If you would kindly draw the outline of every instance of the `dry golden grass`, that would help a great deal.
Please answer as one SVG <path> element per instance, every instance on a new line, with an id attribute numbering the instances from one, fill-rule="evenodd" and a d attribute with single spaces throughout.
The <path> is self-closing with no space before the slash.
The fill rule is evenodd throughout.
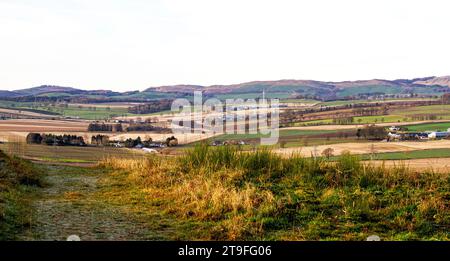
<path id="1" fill-rule="evenodd" d="M 100 166 L 106 166 L 111 168 L 130 171 L 128 177 L 129 181 L 142 184 L 149 197 L 167 200 L 166 211 L 181 218 L 194 218 L 200 221 L 217 220 L 225 220 L 213 228 L 218 233 L 211 233 L 211 238 L 206 239 L 221 239 L 234 240 L 242 238 L 247 231 L 258 232 L 261 224 L 251 224 L 243 221 L 259 212 L 264 208 L 270 208 L 274 203 L 274 196 L 270 191 L 259 190 L 252 184 L 248 183 L 238 188 L 234 185 L 234 181 L 243 175 L 242 171 L 234 171 L 226 170 L 220 171 L 213 176 L 207 174 L 205 168 L 194 172 L 186 173 L 181 173 L 177 164 L 177 159 L 158 157 L 152 157 L 144 160 L 108 158 L 101 162 Z"/>
<path id="2" fill-rule="evenodd" d="M 65 192 L 63 196 L 64 198 L 64 199 L 68 200 L 72 200 L 80 198 L 83 195 L 79 192 L 75 191 L 68 191 L 70 192 Z"/>
<path id="3" fill-rule="evenodd" d="M 404 165 L 388 168 L 382 165 L 363 165 L 356 156 L 348 154 L 343 155 L 335 162 L 328 161 L 324 158 L 304 158 L 297 155 L 285 158 L 269 151 L 245 153 L 226 148 L 214 149 L 200 146 L 184 156 L 171 158 L 154 156 L 139 160 L 110 158 L 103 161 L 100 165 L 127 173 L 127 180 L 157 204 L 165 214 L 173 215 L 179 220 L 205 225 L 205 232 L 194 239 L 217 240 L 267 239 L 315 240 L 324 239 L 347 240 L 362 240 L 372 232 L 380 233 L 386 238 L 393 240 L 448 238 L 443 229 L 449 223 L 448 216 L 449 206 L 445 196 L 448 192 L 447 175 L 435 173 L 423 173 L 413 172 Z"/>

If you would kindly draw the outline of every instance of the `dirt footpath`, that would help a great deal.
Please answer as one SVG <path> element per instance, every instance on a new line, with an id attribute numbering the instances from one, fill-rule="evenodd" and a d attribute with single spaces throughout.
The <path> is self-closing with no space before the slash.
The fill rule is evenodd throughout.
<path id="1" fill-rule="evenodd" d="M 135 202 L 128 202 L 113 203 L 108 200 L 124 198 L 118 193 L 125 193 L 120 187 L 123 181 L 103 181 L 111 176 L 103 170 L 95 168 L 82 168 L 62 166 L 42 166 L 49 168 L 45 180 L 47 184 L 42 190 L 32 204 L 34 210 L 32 226 L 20 236 L 19 240 L 43 240 L 47 241 L 60 240 L 65 241 L 69 235 L 77 235 L 83 240 L 166 240 L 173 237 L 172 223 L 160 217 L 154 208 L 150 206 L 146 209 L 135 210 Z M 141 195 L 136 195 L 134 199 L 144 203 L 145 198 L 140 199 Z"/>

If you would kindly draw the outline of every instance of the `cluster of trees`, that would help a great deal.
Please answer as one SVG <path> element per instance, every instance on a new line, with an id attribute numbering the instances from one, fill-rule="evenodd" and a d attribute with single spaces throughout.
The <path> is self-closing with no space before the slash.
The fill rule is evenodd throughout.
<path id="1" fill-rule="evenodd" d="M 139 145 L 145 146 L 148 145 L 143 142 L 142 141 L 140 137 L 135 138 L 137 139 L 128 138 L 128 139 L 124 141 L 124 146 L 128 148 L 133 148 Z M 150 141 L 152 140 L 148 141 L 146 142 L 152 142 Z"/>
<path id="2" fill-rule="evenodd" d="M 358 138 L 362 138 L 370 140 L 381 140 L 386 138 L 387 134 L 386 128 L 374 125 L 368 125 L 367 127 L 361 128 L 357 130 L 356 135 Z"/>
<path id="3" fill-rule="evenodd" d="M 332 148 L 327 148 L 323 150 L 321 154 L 322 154 L 322 156 L 327 158 L 328 159 L 329 159 L 334 156 L 334 149 Z"/>
<path id="4" fill-rule="evenodd" d="M 164 99 L 162 100 L 158 100 L 149 102 L 145 104 L 142 104 L 128 108 L 128 112 L 130 113 L 137 114 L 145 114 L 163 111 L 166 110 L 170 110 L 173 100 L 168 99 Z"/>
<path id="5" fill-rule="evenodd" d="M 93 132 L 122 132 L 123 130 L 122 124 L 114 124 L 96 123 L 90 123 L 88 127 L 88 131 Z"/>
<path id="6" fill-rule="evenodd" d="M 438 119 L 438 115 L 434 114 L 424 114 L 420 115 L 413 115 L 412 114 L 411 119 L 417 121 L 432 120 L 436 120 Z"/>
<path id="7" fill-rule="evenodd" d="M 368 116 L 383 115 L 387 115 L 388 113 L 388 108 L 387 106 L 383 106 L 381 107 L 377 107 L 363 108 L 359 108 L 353 109 L 353 112 L 355 116 Z"/>
<path id="8" fill-rule="evenodd" d="M 155 146 L 151 137 L 146 137 L 144 141 L 139 135 L 136 139 L 130 138 L 127 139 L 118 143 L 122 144 L 124 147 L 129 148 L 134 148 L 139 146 L 146 147 L 150 147 Z M 92 137 L 92 144 L 105 146 L 106 145 L 112 145 L 112 142 L 110 142 L 108 137 L 104 135 L 98 135 Z M 173 136 L 167 138 L 164 142 L 158 144 L 162 144 L 168 147 L 177 146 L 178 144 L 178 139 Z"/>
<path id="9" fill-rule="evenodd" d="M 167 129 L 159 127 L 153 126 L 152 124 L 148 123 L 131 123 L 126 129 L 127 132 L 140 131 L 167 131 Z"/>
<path id="10" fill-rule="evenodd" d="M 29 133 L 26 138 L 26 142 L 29 144 L 41 144 L 45 145 L 68 146 L 86 146 L 83 137 L 74 135 L 65 135 L 67 134 L 62 135 L 46 134 L 33 133 Z"/>
<path id="11" fill-rule="evenodd" d="M 450 104 L 450 93 L 447 93 L 443 94 L 441 100 L 442 98 L 442 103 L 449 104 Z"/>
<path id="12" fill-rule="evenodd" d="M 178 142 L 177 138 L 176 138 L 173 136 L 169 137 L 166 140 L 166 146 L 170 147 L 175 146 L 179 145 L 178 144 Z"/>
<path id="13" fill-rule="evenodd" d="M 105 135 L 95 135 L 97 136 L 92 136 L 91 140 L 91 144 L 93 145 L 100 146 L 105 146 L 109 145 L 109 136 Z"/>
<path id="14" fill-rule="evenodd" d="M 352 117 L 344 117 L 340 118 L 335 118 L 332 120 L 333 124 L 337 124 L 341 125 L 350 124 L 354 123 L 354 118 Z"/>
<path id="15" fill-rule="evenodd" d="M 153 139 L 149 138 L 143 141 L 142 140 L 139 136 L 135 139 L 129 138 L 126 140 L 123 143 L 125 147 L 130 148 L 137 147 L 135 146 L 141 145 L 144 147 L 150 147 Z M 178 139 L 173 136 L 169 137 L 168 137 L 164 143 L 167 147 L 171 147 L 179 145 L 178 144 Z"/>

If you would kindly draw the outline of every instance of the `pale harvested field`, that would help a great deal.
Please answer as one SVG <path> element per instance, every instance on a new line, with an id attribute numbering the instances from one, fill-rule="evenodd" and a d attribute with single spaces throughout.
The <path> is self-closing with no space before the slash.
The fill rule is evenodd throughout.
<path id="1" fill-rule="evenodd" d="M 31 132 L 45 133 L 59 135 L 68 134 L 80 136 L 84 137 L 85 141 L 89 143 L 92 136 L 100 134 L 110 136 L 110 140 L 125 140 L 129 138 L 134 138 L 141 137 L 142 139 L 151 137 L 153 141 L 162 141 L 169 137 L 173 136 L 177 137 L 180 144 L 185 144 L 202 140 L 213 136 L 212 135 L 204 134 L 172 134 L 170 133 L 166 134 L 151 132 L 114 133 L 100 132 L 87 132 L 87 128 L 89 123 L 88 121 L 71 121 L 49 120 L 36 120 L 19 119 L 15 120 L 0 120 L 0 141 L 7 142 L 7 141 L 16 142 L 24 141 L 26 136 Z"/>
<path id="2" fill-rule="evenodd" d="M 61 135 L 68 134 L 80 136 L 84 138 L 85 142 L 89 144 L 91 141 L 91 137 L 97 135 L 105 135 L 109 136 L 111 141 L 123 141 L 129 138 L 135 139 L 139 137 L 144 140 L 150 138 L 154 141 L 165 141 L 168 137 L 175 136 L 178 140 L 179 144 L 188 144 L 194 142 L 203 140 L 211 137 L 214 135 L 202 134 L 182 134 L 184 135 L 167 133 L 168 134 L 149 132 L 118 133 L 98 132 L 85 132 L 51 131 L 40 131 L 34 130 L 37 132 L 44 132 L 48 134 Z M 0 131 L 0 142 L 24 142 L 27 135 L 31 132 L 27 131 L 23 132 L 19 131 Z"/>
<path id="3" fill-rule="evenodd" d="M 365 161 L 366 164 L 372 164 L 376 166 L 383 165 L 383 164 L 387 167 L 393 167 L 404 166 L 412 170 L 417 171 L 431 171 L 439 173 L 446 173 L 450 172 L 450 158 L 430 158 L 428 159 L 422 159 L 400 160 L 388 160 L 382 161 L 378 160 L 372 161 Z"/>
<path id="4" fill-rule="evenodd" d="M 39 132 L 58 131 L 68 131 L 73 132 L 86 131 L 89 123 L 82 121 L 71 121 L 55 120 L 33 119 L 14 119 L 12 120 L 0 120 L 0 132 L 31 132 L 35 131 Z"/>
<path id="5" fill-rule="evenodd" d="M 300 148 L 281 148 L 274 151 L 284 155 L 290 155 L 294 153 L 298 153 L 304 156 L 319 155 L 327 148 L 334 148 L 334 155 L 340 155 L 343 151 L 348 151 L 353 154 L 385 153 L 386 152 L 401 152 L 427 149 L 450 148 L 450 140 L 436 140 L 438 141 L 410 142 L 384 142 L 362 143 L 345 143 L 326 145 L 302 147 Z"/>
<path id="6" fill-rule="evenodd" d="M 57 115 L 52 115 L 44 114 L 33 112 L 23 110 L 9 109 L 0 108 L 0 113 L 4 113 L 17 115 L 21 115 L 31 117 L 47 118 L 51 118 L 60 117 Z"/>
<path id="7" fill-rule="evenodd" d="M 31 132 L 48 133 L 59 132 L 63 134 L 68 133 L 72 134 L 86 131 L 89 123 L 82 121 L 69 121 L 55 120 L 33 119 L 16 119 L 12 120 L 0 120 L 0 141 L 5 142 L 9 141 L 14 142 L 24 141 L 26 136 Z"/>

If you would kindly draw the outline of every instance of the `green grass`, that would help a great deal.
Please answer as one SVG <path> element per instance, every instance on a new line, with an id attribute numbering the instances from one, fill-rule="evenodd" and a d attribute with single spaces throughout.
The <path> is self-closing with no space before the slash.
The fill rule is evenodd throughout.
<path id="1" fill-rule="evenodd" d="M 333 124 L 332 119 L 325 119 L 321 120 L 317 120 L 309 121 L 297 122 L 293 123 L 293 126 L 309 126 L 322 125 Z"/>
<path id="2" fill-rule="evenodd" d="M 415 159 L 438 158 L 450 158 L 450 149 L 443 148 L 445 149 L 436 149 L 418 150 L 406 152 L 397 152 L 381 153 L 377 153 L 373 155 L 365 154 L 360 156 L 362 160 L 367 160 L 371 159 L 378 160 L 404 160 Z"/>
<path id="3" fill-rule="evenodd" d="M 33 215 L 33 210 L 31 204 L 31 198 L 37 193 L 35 188 L 43 185 L 41 180 L 42 172 L 29 162 L 18 158 L 9 156 L 0 151 L 0 240 L 15 240 L 20 233 L 29 226 Z"/>
<path id="4" fill-rule="evenodd" d="M 112 106 L 108 108 L 109 107 L 104 107 L 96 106 L 95 104 L 91 105 L 87 104 L 82 106 L 70 105 L 67 107 L 63 107 L 57 106 L 53 107 L 48 104 L 44 106 L 44 103 L 20 102 L 0 101 L 0 107 L 20 110 L 21 109 L 31 109 L 41 111 L 44 113 L 49 112 L 57 115 L 69 117 L 85 119 L 92 120 L 101 120 L 108 119 L 113 117 L 129 115 L 127 108 L 117 107 Z"/>
<path id="5" fill-rule="evenodd" d="M 390 123 L 407 122 L 414 121 L 410 118 L 405 116 L 399 115 L 382 115 L 378 116 L 361 116 L 353 117 L 355 121 L 351 124 L 362 124 L 383 123 Z M 322 125 L 326 125 L 333 124 L 333 120 L 331 119 L 325 119 L 321 120 L 307 121 L 302 122 L 298 122 L 293 125 L 295 126 L 307 126 Z"/>
<path id="6" fill-rule="evenodd" d="M 265 149 L 252 152 L 243 152 L 238 149 L 226 146 L 214 148 L 199 144 L 180 158 L 163 159 L 157 158 L 138 164 L 110 160 L 106 166 L 128 172 L 130 177 L 142 177 L 134 180 L 135 187 L 145 185 L 145 192 L 149 199 L 153 199 L 163 212 L 176 217 L 181 222 L 198 224 L 194 232 L 188 239 L 225 240 L 363 240 L 369 235 L 376 234 L 384 240 L 449 240 L 449 234 L 446 228 L 450 225 L 448 217 L 449 206 L 446 202 L 450 188 L 448 174 L 414 173 L 402 166 L 392 169 L 363 165 L 359 157 L 346 154 L 339 157 L 334 162 L 321 158 L 305 158 L 294 155 L 289 158 L 283 158 Z"/>
<path id="7" fill-rule="evenodd" d="M 361 86 L 357 87 L 345 88 L 341 90 L 338 91 L 337 94 L 340 97 L 344 97 L 348 96 L 357 95 L 361 93 L 377 93 L 394 94 L 399 93 L 399 89 L 398 87 L 386 86 L 380 86 L 376 85 L 374 86 Z"/>
<path id="8" fill-rule="evenodd" d="M 128 109 L 126 107 L 110 106 L 99 106 L 96 104 L 92 104 L 74 105 L 72 104 L 67 107 L 44 105 L 43 103 L 23 102 L 0 101 L 0 107 L 19 110 L 27 110 L 44 113 L 50 113 L 55 115 L 60 116 L 84 119 L 91 120 L 102 120 L 109 119 L 114 117 L 127 116 L 140 116 L 138 117 L 166 114 L 170 113 L 170 111 L 164 111 L 155 113 L 147 114 L 134 114 L 128 113 Z"/>
<path id="9" fill-rule="evenodd" d="M 395 110 L 391 113 L 395 114 L 406 115 L 427 114 L 450 114 L 450 105 L 431 105 L 427 106 L 422 106 L 410 107 L 406 109 L 403 109 Z"/>
<path id="10" fill-rule="evenodd" d="M 348 105 L 353 104 L 372 103 L 379 103 L 388 102 L 394 100 L 401 100 L 405 101 L 412 100 L 425 100 L 429 101 L 431 100 L 435 100 L 437 99 L 423 98 L 412 98 L 414 99 L 408 98 L 388 98 L 390 99 L 378 100 L 347 100 L 349 101 L 344 100 L 334 101 L 322 102 L 319 104 L 317 105 L 330 106 Z"/>
<path id="11" fill-rule="evenodd" d="M 113 117 L 129 115 L 127 108 L 115 107 L 114 106 L 110 107 L 97 107 L 93 106 L 92 108 L 86 107 L 69 106 L 68 108 L 63 108 L 61 112 L 62 116 L 77 117 L 84 119 L 97 120 L 108 119 Z"/>
<path id="12" fill-rule="evenodd" d="M 343 105 L 358 104 L 364 103 L 377 102 L 377 101 L 363 100 L 340 100 L 338 101 L 334 101 L 322 102 L 319 104 L 317 105 L 324 106 L 339 106 Z M 380 101 L 378 101 L 378 102 L 382 102 Z"/>
<path id="13" fill-rule="evenodd" d="M 141 92 L 133 94 L 126 96 L 121 95 L 119 96 L 112 96 L 109 98 L 121 100 L 128 99 L 173 99 L 177 97 L 177 95 L 173 93 L 165 93 L 157 92 L 147 91 L 145 92 Z"/>
<path id="14" fill-rule="evenodd" d="M 249 99 L 253 99 L 262 98 L 262 92 L 258 93 L 258 92 L 254 93 L 241 93 L 225 94 L 221 94 L 215 95 L 216 98 L 223 101 L 227 99 L 245 99 L 243 100 Z M 281 99 L 285 99 L 289 98 L 290 94 L 288 93 L 267 92 L 264 97 L 268 99 L 274 98 Z"/>
<path id="15" fill-rule="evenodd" d="M 280 138 L 284 137 L 305 136 L 315 135 L 326 134 L 337 133 L 342 132 L 347 130 L 285 130 L 281 129 L 279 133 Z M 271 135 L 264 135 L 259 133 L 257 134 L 226 134 L 213 138 L 216 140 L 239 140 L 254 139 L 258 139 L 262 137 L 268 137 Z"/>
<path id="16" fill-rule="evenodd" d="M 450 128 L 450 122 L 445 122 L 441 123 L 430 123 L 413 125 L 409 125 L 405 126 L 410 131 L 448 131 L 446 130 Z"/>
<path id="17" fill-rule="evenodd" d="M 295 99 L 290 98 L 286 99 L 283 99 L 279 101 L 282 103 L 292 103 L 309 104 L 314 104 L 319 103 L 321 102 L 317 100 L 307 99 Z"/>
<path id="18" fill-rule="evenodd" d="M 411 119 L 409 118 L 407 118 L 401 115 L 382 115 L 380 116 L 370 116 L 358 117 L 354 117 L 354 121 L 355 123 L 359 123 L 366 124 L 374 123 L 393 122 L 391 123 L 400 122 L 411 121 Z"/>
<path id="19" fill-rule="evenodd" d="M 45 93 L 37 95 L 37 97 L 67 97 L 74 96 L 76 95 L 68 93 L 62 92 L 53 92 L 51 93 Z"/>

